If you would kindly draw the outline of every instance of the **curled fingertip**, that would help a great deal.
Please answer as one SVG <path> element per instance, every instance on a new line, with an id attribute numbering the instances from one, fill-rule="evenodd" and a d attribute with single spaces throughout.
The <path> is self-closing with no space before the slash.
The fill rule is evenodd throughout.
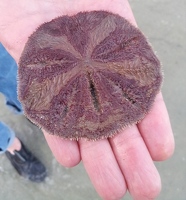
<path id="1" fill-rule="evenodd" d="M 78 145 L 76 141 L 65 140 L 57 136 L 50 135 L 45 131 L 43 130 L 44 135 L 49 146 L 53 154 L 58 162 L 62 165 L 66 167 L 73 167 L 80 163 L 80 159 L 81 161 L 79 149 Z"/>

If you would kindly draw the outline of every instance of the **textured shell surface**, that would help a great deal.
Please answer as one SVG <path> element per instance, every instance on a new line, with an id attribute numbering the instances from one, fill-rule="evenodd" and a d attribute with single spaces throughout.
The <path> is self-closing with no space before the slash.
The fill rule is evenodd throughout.
<path id="1" fill-rule="evenodd" d="M 120 16 L 106 11 L 93 11 L 89 12 L 81 12 L 71 16 L 62 16 L 45 23 L 40 26 L 29 38 L 22 53 L 19 63 L 18 78 L 18 94 L 24 110 L 25 115 L 34 123 L 45 130 L 49 133 L 55 135 L 68 139 L 74 139 L 85 138 L 89 140 L 96 140 L 113 136 L 121 129 L 133 124 L 144 118 L 151 108 L 157 94 L 160 90 L 162 79 L 161 65 L 159 61 L 145 37 L 139 29 L 130 24 L 127 20 Z"/>

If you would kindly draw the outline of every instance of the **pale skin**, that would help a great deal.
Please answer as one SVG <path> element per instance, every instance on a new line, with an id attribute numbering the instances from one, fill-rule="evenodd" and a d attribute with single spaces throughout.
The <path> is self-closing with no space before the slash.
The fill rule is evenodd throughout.
<path id="1" fill-rule="evenodd" d="M 161 92 L 157 96 L 151 111 L 139 124 L 132 126 L 120 131 L 121 132 L 110 139 L 99 140 L 95 142 L 82 140 L 78 141 L 74 141 L 64 140 L 58 137 L 50 135 L 43 130 L 47 142 L 58 162 L 67 167 L 71 167 L 75 166 L 82 160 L 86 170 L 96 190 L 101 197 L 106 200 L 118 200 L 125 195 L 127 189 L 135 200 L 143 200 L 154 199 L 159 193 L 161 189 L 161 180 L 153 161 L 162 161 L 167 159 L 173 154 L 174 148 L 174 139 L 167 111 Z M 1 0 L 0 7 L 0 41 L 14 58 L 18 64 L 21 53 L 28 38 L 39 25 L 56 17 L 67 14 L 72 15 L 80 11 L 89 10 L 105 10 L 117 13 L 127 19 L 136 26 L 137 25 L 127 0 L 104 0 L 100 1 L 90 0 L 16 0 Z"/>
<path id="2" fill-rule="evenodd" d="M 16 136 L 12 144 L 10 145 L 12 146 L 8 146 L 10 147 L 6 150 L 8 151 L 12 154 L 14 154 L 14 151 L 19 151 L 21 148 L 21 142 L 20 141 Z"/>

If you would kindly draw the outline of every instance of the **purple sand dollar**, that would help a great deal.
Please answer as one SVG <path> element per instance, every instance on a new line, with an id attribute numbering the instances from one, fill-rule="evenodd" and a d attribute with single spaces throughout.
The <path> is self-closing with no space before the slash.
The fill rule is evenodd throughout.
<path id="1" fill-rule="evenodd" d="M 141 31 L 132 25 L 125 19 L 121 16 L 104 11 L 94 11 L 90 12 L 81 12 L 71 16 L 62 16 L 41 25 L 29 38 L 22 53 L 19 64 L 18 77 L 18 90 L 19 98 L 23 106 L 25 114 L 31 121 L 51 134 L 59 136 L 63 138 L 74 139 L 85 138 L 89 140 L 96 140 L 113 136 L 120 130 L 128 126 L 136 123 L 143 119 L 150 109 L 154 101 L 155 97 L 160 90 L 162 79 L 162 75 L 160 63 Z"/>

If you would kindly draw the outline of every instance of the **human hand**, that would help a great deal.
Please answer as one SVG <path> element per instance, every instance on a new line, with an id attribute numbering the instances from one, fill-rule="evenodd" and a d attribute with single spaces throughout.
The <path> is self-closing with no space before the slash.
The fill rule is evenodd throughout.
<path id="1" fill-rule="evenodd" d="M 173 153 L 174 147 L 174 142 L 171 128 L 166 108 L 161 93 L 156 96 L 154 105 L 151 111 L 140 124 L 134 125 L 110 139 L 99 140 L 95 142 L 82 140 L 78 141 L 72 141 L 64 140 L 58 137 L 50 135 L 43 130 L 47 141 L 56 159 L 63 165 L 67 167 L 71 167 L 77 165 L 82 160 L 89 176 L 97 191 L 103 199 L 120 199 L 128 189 L 134 199 L 154 199 L 158 194 L 161 187 L 161 183 L 159 175 L 153 163 L 153 160 L 158 161 L 165 160 Z M 92 0 L 66 1 L 37 1 L 33 0 L 28 2 L 15 1 L 10 3 L 6 0 L 0 4 L 0 40 L 15 59 L 17 63 L 29 35 L 41 24 L 58 16 L 66 14 L 74 14 L 80 11 L 87 10 L 107 10 L 118 14 L 126 18 L 132 23 L 136 25 L 135 21 L 127 1 L 119 0 L 113 1 L 105 0 L 96 3 Z"/>

